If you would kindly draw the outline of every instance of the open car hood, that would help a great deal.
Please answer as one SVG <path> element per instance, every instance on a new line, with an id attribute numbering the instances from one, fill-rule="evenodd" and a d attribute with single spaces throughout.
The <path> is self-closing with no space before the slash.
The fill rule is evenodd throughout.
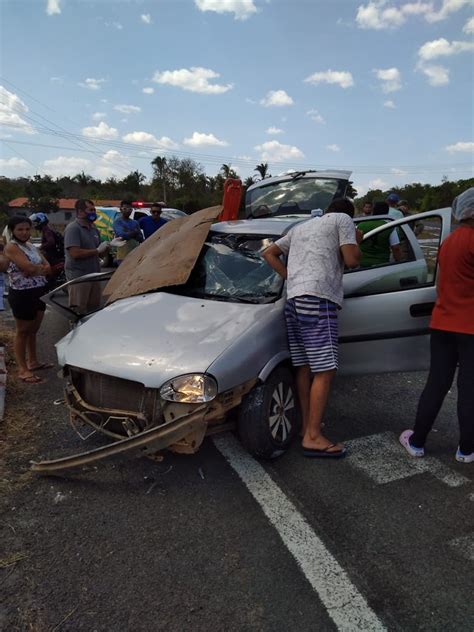
<path id="1" fill-rule="evenodd" d="M 91 316 L 68 334 L 56 344 L 59 363 L 142 383 L 147 387 L 158 388 L 167 380 L 179 375 L 192 372 L 203 372 L 244 332 L 251 328 L 271 306 L 267 304 L 255 305 L 194 298 L 172 294 L 162 291 L 117 301 Z"/>

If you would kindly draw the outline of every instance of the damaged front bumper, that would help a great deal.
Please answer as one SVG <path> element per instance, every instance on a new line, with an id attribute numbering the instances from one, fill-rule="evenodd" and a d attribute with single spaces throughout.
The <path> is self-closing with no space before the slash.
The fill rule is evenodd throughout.
<path id="1" fill-rule="evenodd" d="M 69 410 L 71 425 L 83 440 L 98 432 L 115 439 L 113 443 L 71 456 L 46 461 L 32 462 L 32 471 L 49 473 L 90 464 L 125 452 L 134 456 L 152 456 L 161 450 L 167 449 L 177 453 L 196 453 L 206 435 L 232 428 L 232 424 L 225 423 L 226 414 L 241 403 L 242 397 L 252 389 L 257 380 L 254 379 L 218 395 L 213 401 L 206 404 L 192 405 L 164 403 L 160 416 L 158 425 L 141 412 L 99 407 L 87 403 L 72 383 L 68 383 L 65 392 L 65 403 Z M 86 437 L 79 431 L 79 424 L 88 426 L 90 430 Z"/>

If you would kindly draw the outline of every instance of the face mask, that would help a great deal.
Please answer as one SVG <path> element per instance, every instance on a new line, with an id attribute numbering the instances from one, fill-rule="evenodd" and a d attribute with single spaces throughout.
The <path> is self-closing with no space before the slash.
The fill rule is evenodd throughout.
<path id="1" fill-rule="evenodd" d="M 86 217 L 87 221 L 91 222 L 95 222 L 97 218 L 97 214 L 94 210 L 94 212 L 90 212 L 86 214 Z"/>

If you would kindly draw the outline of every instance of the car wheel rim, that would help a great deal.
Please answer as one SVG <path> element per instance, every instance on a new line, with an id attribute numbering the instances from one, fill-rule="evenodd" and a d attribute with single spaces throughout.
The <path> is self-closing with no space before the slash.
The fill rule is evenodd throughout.
<path id="1" fill-rule="evenodd" d="M 295 406 L 293 391 L 291 387 L 281 382 L 275 387 L 272 396 L 269 420 L 270 428 L 272 436 L 276 441 L 283 442 L 287 439 L 291 431 L 292 425 L 289 414 Z"/>

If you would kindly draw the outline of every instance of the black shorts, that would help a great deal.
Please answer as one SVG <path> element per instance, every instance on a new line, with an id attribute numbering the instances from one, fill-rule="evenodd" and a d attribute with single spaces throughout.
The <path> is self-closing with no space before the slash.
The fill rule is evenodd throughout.
<path id="1" fill-rule="evenodd" d="M 45 303 L 40 300 L 40 297 L 44 295 L 47 290 L 46 286 L 20 290 L 9 288 L 8 300 L 14 317 L 19 320 L 25 320 L 30 321 L 35 319 L 39 311 L 45 312 L 46 307 Z"/>

